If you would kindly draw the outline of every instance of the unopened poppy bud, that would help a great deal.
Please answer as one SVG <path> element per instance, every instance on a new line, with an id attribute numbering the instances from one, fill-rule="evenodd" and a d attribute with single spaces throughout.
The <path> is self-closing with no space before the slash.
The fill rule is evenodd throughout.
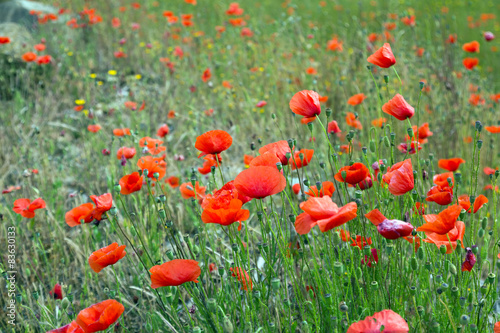
<path id="1" fill-rule="evenodd" d="M 226 333 L 233 333 L 233 326 L 230 320 L 226 315 L 223 319 L 223 332 Z"/>
<path id="2" fill-rule="evenodd" d="M 251 150 L 254 151 L 256 147 L 255 148 L 255 143 L 253 142 L 251 142 L 250 147 Z"/>
<path id="3" fill-rule="evenodd" d="M 476 255 L 478 254 L 479 248 L 477 245 L 473 245 L 471 248 L 472 252 Z"/>
<path id="4" fill-rule="evenodd" d="M 410 128 L 407 128 L 407 133 L 410 138 L 412 138 L 414 134 L 413 130 L 410 126 Z"/>
<path id="5" fill-rule="evenodd" d="M 356 269 L 355 274 L 355 276 L 359 279 L 361 279 L 363 275 L 361 267 L 358 266 Z"/>
<path id="6" fill-rule="evenodd" d="M 466 325 L 468 324 L 470 320 L 469 316 L 468 316 L 464 314 L 464 316 L 463 314 L 460 318 L 460 322 L 462 325 Z"/>
<path id="7" fill-rule="evenodd" d="M 166 256 L 170 259 L 168 260 L 172 260 L 174 258 L 174 254 L 172 250 L 170 249 L 169 248 L 166 252 Z"/>
<path id="8" fill-rule="evenodd" d="M 455 178 L 455 181 L 457 184 L 461 184 L 462 180 L 462 174 L 460 173 L 456 173 L 454 174 Z"/>
<path id="9" fill-rule="evenodd" d="M 341 302 L 339 305 L 339 310 L 344 313 L 348 311 L 348 306 L 344 303 L 346 302 Z"/>
<path id="10" fill-rule="evenodd" d="M 386 147 L 390 147 L 390 142 L 388 137 L 386 136 L 384 136 L 383 139 L 384 144 Z"/>
<path id="11" fill-rule="evenodd" d="M 413 256 L 410 260 L 410 265 L 413 271 L 414 269 L 414 271 L 417 270 L 418 267 L 418 263 L 416 258 L 414 257 Z"/>
<path id="12" fill-rule="evenodd" d="M 384 81 L 387 85 L 389 81 L 389 76 L 388 75 L 384 75 Z"/>
<path id="13" fill-rule="evenodd" d="M 474 324 L 470 324 L 469 328 L 470 330 L 470 332 L 477 332 L 478 330 L 476 325 Z"/>
<path id="14" fill-rule="evenodd" d="M 417 311 L 419 315 L 419 316 L 423 316 L 422 315 L 424 312 L 424 307 L 420 305 L 418 306 L 417 307 Z"/>
<path id="15" fill-rule="evenodd" d="M 110 214 L 110 215 L 115 216 L 117 215 L 117 208 L 115 207 L 113 207 L 109 210 Z"/>
<path id="16" fill-rule="evenodd" d="M 480 132 L 482 128 L 482 123 L 480 121 L 476 121 L 475 124 L 475 126 L 476 130 Z"/>
<path id="17" fill-rule="evenodd" d="M 365 155 L 367 155 L 367 147 L 362 147 L 362 153 Z"/>
<path id="18" fill-rule="evenodd" d="M 482 140 L 478 140 L 477 142 L 477 146 L 479 150 L 482 148 L 483 142 Z"/>
<path id="19" fill-rule="evenodd" d="M 158 212 L 159 215 L 162 220 L 164 220 L 166 218 L 166 214 L 164 210 L 162 209 L 161 208 Z"/>
<path id="20" fill-rule="evenodd" d="M 422 90 L 425 84 L 425 82 L 421 81 L 419 83 L 420 90 Z"/>
<path id="21" fill-rule="evenodd" d="M 328 305 L 332 305 L 333 299 L 331 294 L 329 293 L 328 293 L 324 295 L 325 299 L 325 300 Z"/>
<path id="22" fill-rule="evenodd" d="M 158 201 L 163 203 L 166 202 L 166 197 L 165 195 L 161 195 L 158 197 Z"/>
<path id="23" fill-rule="evenodd" d="M 456 266 L 452 263 L 449 264 L 449 269 L 448 269 L 451 274 L 453 275 L 457 275 L 457 270 Z"/>
<path id="24" fill-rule="evenodd" d="M 285 155 L 288 160 L 290 159 L 292 155 L 291 154 L 290 152 L 287 152 Z"/>
<path id="25" fill-rule="evenodd" d="M 382 176 L 383 177 L 382 173 L 379 173 L 377 176 L 378 183 L 379 182 L 383 181 L 382 180 Z"/>
<path id="26" fill-rule="evenodd" d="M 431 152 L 429 155 L 429 160 L 432 161 L 434 160 L 434 156 Z"/>
<path id="27" fill-rule="evenodd" d="M 121 191 L 121 186 L 119 184 L 115 184 L 114 187 L 114 191 L 119 192 Z"/>
<path id="28" fill-rule="evenodd" d="M 419 260 L 425 260 L 425 253 L 422 247 L 419 247 L 417 251 L 417 256 Z"/>
<path id="29" fill-rule="evenodd" d="M 462 297 L 459 298 L 459 304 L 463 307 L 466 303 L 467 299 L 466 298 L 462 296 Z"/>
<path id="30" fill-rule="evenodd" d="M 280 171 L 281 171 L 283 167 L 281 163 L 282 162 L 278 162 L 277 161 L 276 166 L 279 172 Z"/>
<path id="31" fill-rule="evenodd" d="M 275 292 L 276 291 L 279 290 L 280 286 L 280 279 L 278 278 L 273 278 L 271 281 L 271 286 Z"/>
<path id="32" fill-rule="evenodd" d="M 339 274 L 339 276 L 343 274 L 344 270 L 344 268 L 343 264 L 339 262 L 335 262 L 334 265 L 334 271 L 338 276 Z"/>
<path id="33" fill-rule="evenodd" d="M 500 175 L 500 170 L 496 170 L 495 172 L 495 176 L 497 179 Z"/>
<path id="34" fill-rule="evenodd" d="M 364 246 L 363 251 L 366 256 L 371 256 L 371 247 L 369 245 L 365 245 L 367 246 Z"/>
<path id="35" fill-rule="evenodd" d="M 370 152 L 375 153 L 376 151 L 376 145 L 374 140 L 370 140 L 369 146 Z"/>
<path id="36" fill-rule="evenodd" d="M 373 291 L 377 291 L 379 287 L 378 282 L 376 281 L 372 281 L 371 284 L 371 288 Z"/>
<path id="37" fill-rule="evenodd" d="M 275 113 L 272 113 L 271 116 L 273 120 L 277 118 L 276 117 Z"/>
<path id="38" fill-rule="evenodd" d="M 262 222 L 263 214 L 260 210 L 258 213 L 257 211 L 257 215 L 259 222 Z"/>
<path id="39" fill-rule="evenodd" d="M 67 297 L 64 297 L 61 303 L 61 306 L 63 310 L 67 309 L 69 307 L 70 303 L 70 302 Z"/>
<path id="40" fill-rule="evenodd" d="M 366 67 L 370 72 L 372 68 L 372 66 L 371 65 L 367 65 Z"/>
<path id="41" fill-rule="evenodd" d="M 483 238 L 484 236 L 485 230 L 481 228 L 478 230 L 478 236 L 479 238 Z"/>
<path id="42" fill-rule="evenodd" d="M 428 261 L 427 261 L 425 265 L 425 268 L 429 271 L 433 270 L 432 269 L 432 262 Z"/>
<path id="43" fill-rule="evenodd" d="M 310 132 L 314 131 L 313 130 L 313 123 L 309 122 L 311 123 L 307 123 L 307 126 Z"/>
<path id="44" fill-rule="evenodd" d="M 410 289 L 410 293 L 413 297 L 416 293 L 417 289 L 415 286 L 411 286 Z"/>
<path id="45" fill-rule="evenodd" d="M 147 169 L 145 169 L 142 171 L 143 175 L 147 177 L 149 173 L 149 170 Z"/>
<path id="46" fill-rule="evenodd" d="M 202 332 L 200 328 L 201 327 L 196 326 L 194 328 L 193 326 L 192 332 L 195 333 L 200 333 Z"/>
<path id="47" fill-rule="evenodd" d="M 332 112 L 331 108 L 326 108 L 325 112 L 328 119 L 328 117 L 331 117 L 329 116 L 333 113 Z"/>
<path id="48" fill-rule="evenodd" d="M 153 173 L 153 178 L 158 179 L 160 176 L 158 172 L 154 172 L 156 173 Z"/>
<path id="49" fill-rule="evenodd" d="M 447 247 L 445 245 L 441 245 L 439 249 L 441 254 L 444 254 L 442 255 L 446 254 L 447 250 Z"/>
<path id="50" fill-rule="evenodd" d="M 491 285 L 493 283 L 496 277 L 497 276 L 493 273 L 489 273 L 488 276 L 488 281 Z"/>
<path id="51" fill-rule="evenodd" d="M 344 169 L 342 172 L 341 170 L 341 176 L 343 180 L 345 180 L 347 175 L 347 173 Z"/>
<path id="52" fill-rule="evenodd" d="M 456 297 L 457 295 L 458 297 L 459 292 L 459 288 L 455 286 L 454 286 L 450 289 L 451 291 L 452 296 Z"/>

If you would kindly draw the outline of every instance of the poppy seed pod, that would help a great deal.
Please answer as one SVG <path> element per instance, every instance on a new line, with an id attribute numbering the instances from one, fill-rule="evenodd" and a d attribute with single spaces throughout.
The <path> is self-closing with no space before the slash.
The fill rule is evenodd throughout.
<path id="1" fill-rule="evenodd" d="M 410 289 L 410 293 L 413 297 L 416 293 L 417 289 L 415 286 L 411 286 Z"/>
<path id="2" fill-rule="evenodd" d="M 343 274 L 344 270 L 344 268 L 343 264 L 339 262 L 335 262 L 334 265 L 334 271 L 338 276 L 339 274 L 339 276 Z"/>
<path id="3" fill-rule="evenodd" d="M 373 153 L 377 152 L 376 151 L 376 145 L 374 140 L 370 140 L 369 147 L 370 151 Z"/>
<path id="4" fill-rule="evenodd" d="M 276 278 L 273 278 L 271 281 L 271 286 L 274 291 L 275 291 L 279 290 L 280 286 L 280 279 Z"/>
<path id="5" fill-rule="evenodd" d="M 229 318 L 230 317 L 225 316 L 223 319 L 223 332 L 226 333 L 233 333 L 233 326 Z"/>
<path id="6" fill-rule="evenodd" d="M 493 273 L 489 273 L 488 276 L 488 282 L 491 284 L 493 284 L 494 280 L 495 282 L 496 275 Z"/>
<path id="7" fill-rule="evenodd" d="M 482 148 L 483 142 L 482 140 L 478 140 L 477 143 L 477 148 L 480 150 Z"/>
<path id="8" fill-rule="evenodd" d="M 377 291 L 379 287 L 378 284 L 378 282 L 376 281 L 372 281 L 371 284 L 371 288 L 373 291 Z"/>
<path id="9" fill-rule="evenodd" d="M 476 121 L 475 124 L 475 129 L 480 132 L 481 132 L 482 128 L 482 123 L 480 121 Z"/>
<path id="10" fill-rule="evenodd" d="M 344 313 L 346 313 L 347 312 L 349 308 L 348 307 L 345 303 L 345 302 L 342 301 L 339 305 L 339 310 Z"/>
<path id="11" fill-rule="evenodd" d="M 384 77 L 384 81 L 387 85 L 389 81 L 389 75 L 384 75 L 383 79 Z"/>

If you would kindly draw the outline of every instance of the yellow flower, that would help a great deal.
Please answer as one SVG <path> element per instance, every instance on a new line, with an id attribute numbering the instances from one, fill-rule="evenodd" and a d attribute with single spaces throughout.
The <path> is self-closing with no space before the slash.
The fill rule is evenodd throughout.
<path id="1" fill-rule="evenodd" d="M 75 104 L 77 105 L 81 105 L 85 104 L 85 100 L 81 99 L 77 99 L 76 101 L 75 99 Z"/>
<path id="2" fill-rule="evenodd" d="M 143 77 L 139 74 L 138 74 L 134 76 L 136 77 L 135 78 L 138 80 L 139 80 Z"/>
<path id="3" fill-rule="evenodd" d="M 116 70 L 109 70 L 108 73 L 109 75 L 114 76 L 118 73 L 117 72 Z"/>
<path id="4" fill-rule="evenodd" d="M 91 78 L 95 79 L 96 78 L 96 74 L 95 73 L 91 73 L 90 75 L 90 79 Z"/>

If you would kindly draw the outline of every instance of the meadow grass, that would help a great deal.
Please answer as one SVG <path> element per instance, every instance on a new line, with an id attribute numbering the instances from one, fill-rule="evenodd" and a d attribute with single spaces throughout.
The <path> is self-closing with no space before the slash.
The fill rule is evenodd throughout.
<path id="1" fill-rule="evenodd" d="M 73 322 L 82 309 L 111 298 L 123 304 L 125 311 L 107 332 L 345 332 L 355 323 L 384 310 L 390 309 L 406 320 L 410 332 L 491 332 L 499 320 L 498 289 L 499 232 L 498 217 L 499 135 L 484 128 L 500 125 L 498 39 L 485 41 L 484 32 L 500 35 L 499 4 L 493 1 L 253 1 L 240 3 L 242 15 L 227 15 L 230 1 L 200 1 L 195 5 L 180 1 L 140 1 L 137 9 L 131 2 L 93 2 L 76 0 L 63 4 L 60 22 L 42 22 L 33 37 L 38 45 L 43 37 L 46 49 L 36 54 L 52 56 L 47 65 L 4 57 L 0 58 L 0 188 L 8 190 L 0 196 L 2 268 L 4 278 L 16 270 L 15 296 L 3 289 L 1 332 L 45 332 Z M 208 195 L 249 169 L 243 155 L 260 156 L 259 148 L 282 139 L 297 149 L 315 150 L 309 164 L 301 169 L 279 164 L 286 181 L 284 191 L 245 203 L 249 218 L 229 226 L 204 223 L 202 200 L 194 194 L 187 198 L 165 181 L 175 176 L 189 191 L 198 181 Z M 309 186 L 322 187 L 327 180 L 334 183 L 333 201 L 340 207 L 353 203 L 358 208 L 355 219 L 323 233 L 316 227 L 304 235 L 297 233 L 295 224 L 310 196 L 305 194 Z M 415 230 L 426 222 L 415 206 L 418 202 L 429 216 L 461 203 L 460 196 L 486 197 L 489 202 L 472 214 L 463 210 L 457 219 L 466 227 L 463 242 L 456 242 L 456 228 L 445 234 L 449 244 L 424 243 L 429 234 Z M 143 137 L 158 138 L 157 129 L 164 123 L 170 130 L 159 147 L 165 147 L 166 175 L 156 182 L 157 175 L 141 172 L 145 180 L 141 190 L 129 195 L 120 194 L 119 179 L 138 170 L 138 159 L 152 154 L 139 145 Z M 176 259 L 197 260 L 202 271 L 198 281 L 152 289 L 149 268 Z M 194 144 L 201 134 L 216 129 L 228 132 L 233 144 L 221 153 L 222 163 L 208 161 L 208 174 L 199 172 L 204 162 Z M 66 213 L 108 192 L 114 199 L 101 220 L 69 227 Z M 314 121 L 306 126 L 288 107 L 293 95 L 308 89 L 327 97 Z M 441 205 L 426 200 L 435 182 L 433 177 L 448 171 L 437 166 L 440 159 L 461 158 L 466 162 L 443 180 L 452 189 L 451 202 Z M 385 239 L 365 216 L 376 208 L 390 220 L 410 222 L 414 228 L 408 239 Z M 409 158 L 412 164 L 412 188 L 404 194 L 395 196 L 382 179 L 392 165 Z M 93 252 L 114 242 L 127 246 L 125 258 L 96 274 L 87 260 Z M 342 167 L 358 162 L 367 167 L 373 186 L 362 191 L 360 184 L 351 187 L 334 177 Z M 415 115 L 403 122 L 382 111 L 382 106 L 399 92 L 415 110 Z M 427 124 L 433 133 L 415 154 L 398 150 L 401 143 L 410 143 L 408 127 Z M 13 212 L 14 200 L 43 198 L 47 205 L 29 219 Z M 389 42 L 397 63 L 388 69 L 374 66 L 366 59 L 384 44 Z M 128 160 L 115 157 L 119 147 L 135 147 L 136 156 Z M 12 326 L 7 315 L 10 298 L 16 301 L 16 326 Z M 476 39 L 480 44 L 480 53 L 466 53 L 461 46 Z M 15 238 L 15 265 L 9 268 L 8 243 Z M 476 57 L 480 63 L 472 70 L 464 69 L 463 58 Z M 367 97 L 358 105 L 347 104 L 349 97 L 362 93 Z M 49 293 L 57 283 L 63 286 L 61 300 Z M 363 127 L 354 128 L 345 121 L 350 112 Z M 112 129 L 129 128 L 132 135 L 115 136 Z M 325 133 L 334 119 L 343 132 Z M 305 158 L 299 153 L 284 157 L 292 164 Z M 342 49 L 329 50 L 327 44 L 336 37 Z M 473 254 L 475 263 L 470 271 L 461 269 Z M 163 12 L 172 11 L 179 21 L 171 24 Z M 232 26 L 230 19 L 243 18 L 245 26 Z M 414 27 L 401 21 L 415 15 Z M 385 117 L 384 126 L 373 125 L 372 121 Z M 89 125 L 101 125 L 96 133 L 87 130 Z M 120 18 L 120 26 L 113 27 L 112 18 Z M 203 74 L 208 68 L 212 76 L 204 81 Z M 181 14 L 192 14 L 191 20 L 182 19 Z"/>

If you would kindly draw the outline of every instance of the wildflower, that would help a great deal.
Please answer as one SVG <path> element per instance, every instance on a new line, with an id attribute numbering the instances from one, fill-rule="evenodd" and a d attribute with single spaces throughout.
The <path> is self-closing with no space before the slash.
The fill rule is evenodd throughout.
<path id="1" fill-rule="evenodd" d="M 471 207 L 470 197 L 465 194 L 458 197 L 458 201 L 460 206 L 465 210 L 470 213 L 471 212 L 470 205 Z M 488 203 L 488 199 L 483 195 L 481 194 L 475 199 L 473 207 L 473 213 L 476 213 L 484 204 Z"/>
<path id="2" fill-rule="evenodd" d="M 480 48 L 480 44 L 476 41 L 473 41 L 469 43 L 465 43 L 462 47 L 463 50 L 470 53 L 479 53 Z"/>
<path id="3" fill-rule="evenodd" d="M 234 185 L 240 193 L 251 198 L 256 198 L 260 199 L 272 195 L 279 193 L 286 187 L 286 179 L 275 167 L 265 166 L 254 166 L 239 173 L 234 180 Z"/>
<path id="4" fill-rule="evenodd" d="M 422 231 L 426 232 L 435 233 L 439 235 L 445 235 L 456 226 L 456 222 L 461 212 L 462 208 L 460 205 L 452 205 L 441 212 L 437 215 L 423 215 L 423 219 L 427 222 L 421 226 L 417 228 L 417 231 Z"/>
<path id="5" fill-rule="evenodd" d="M 157 130 L 157 136 L 162 137 L 162 138 L 169 134 L 169 130 L 170 132 L 168 125 L 164 124 Z"/>
<path id="6" fill-rule="evenodd" d="M 202 158 L 205 160 L 203 167 L 197 169 L 201 174 L 205 175 L 211 172 L 212 168 L 212 166 L 215 167 L 217 167 L 219 163 L 223 162 L 218 154 L 218 162 L 214 156 L 216 155 L 207 155 Z"/>
<path id="7" fill-rule="evenodd" d="M 131 135 L 131 132 L 129 128 L 118 128 L 113 130 L 113 135 L 120 137 L 123 136 L 127 135 Z"/>
<path id="8" fill-rule="evenodd" d="M 115 300 L 109 299 L 93 305 L 79 312 L 76 322 L 85 333 L 92 333 L 106 330 L 109 327 L 120 317 L 124 310 L 124 306 Z"/>
<path id="9" fill-rule="evenodd" d="M 36 60 L 37 59 L 37 55 L 35 53 L 31 52 L 28 52 L 22 55 L 22 59 L 26 62 L 32 62 Z"/>
<path id="10" fill-rule="evenodd" d="M 202 76 L 202 80 L 203 82 L 207 82 L 211 77 L 211 72 L 209 68 L 208 68 L 203 72 Z"/>
<path id="11" fill-rule="evenodd" d="M 201 135 L 197 137 L 195 144 L 195 148 L 202 152 L 199 157 L 209 154 L 218 154 L 228 149 L 232 144 L 232 137 L 226 132 L 222 130 L 212 130 Z"/>
<path id="12" fill-rule="evenodd" d="M 266 104 L 267 106 L 267 102 L 265 101 L 259 101 L 256 105 L 256 107 L 260 108 L 265 106 Z"/>
<path id="13" fill-rule="evenodd" d="M 413 226 L 409 223 L 394 219 L 392 220 L 387 219 L 377 208 L 364 215 L 364 216 L 377 227 L 377 231 L 386 239 L 396 239 L 408 236 L 412 234 Z"/>
<path id="14" fill-rule="evenodd" d="M 92 213 L 94 207 L 92 203 L 86 203 L 72 209 L 65 214 L 65 222 L 71 227 L 79 225 L 83 222 L 88 223 L 92 222 L 93 218 Z"/>
<path id="15" fill-rule="evenodd" d="M 143 182 L 143 176 L 140 175 L 139 172 L 134 172 L 130 174 L 123 176 L 119 181 L 120 186 L 121 188 L 120 193 L 124 195 L 127 195 L 138 191 L 142 188 Z"/>
<path id="16" fill-rule="evenodd" d="M 402 195 L 410 191 L 414 188 L 414 179 L 412 166 L 411 159 L 407 159 L 398 163 L 397 163 L 388 169 L 387 173 L 383 176 L 383 180 L 389 185 L 388 189 L 392 194 L 397 196 Z"/>
<path id="17" fill-rule="evenodd" d="M 233 224 L 235 221 L 240 223 L 238 230 L 241 230 L 241 222 L 247 220 L 249 217 L 249 210 L 241 209 L 243 202 L 238 197 L 238 192 L 235 187 L 224 187 L 216 191 L 212 194 L 207 195 L 203 200 L 201 206 L 203 210 L 201 218 L 204 223 L 214 223 L 226 226 Z"/>
<path id="18" fill-rule="evenodd" d="M 195 198 L 201 201 L 205 196 L 205 194 L 206 188 L 199 185 L 198 181 L 196 181 L 194 189 L 191 183 L 185 183 L 181 184 L 179 189 L 181 193 L 181 195 L 184 199 Z"/>
<path id="19" fill-rule="evenodd" d="M 328 123 L 327 130 L 328 133 L 341 133 L 341 131 L 336 121 L 334 120 L 333 120 Z"/>
<path id="20" fill-rule="evenodd" d="M 118 160 L 122 160 L 124 158 L 126 159 L 130 159 L 134 157 L 136 153 L 136 152 L 135 148 L 123 147 L 122 147 L 118 149 L 117 154 L 117 158 Z"/>
<path id="21" fill-rule="evenodd" d="M 361 163 L 357 162 L 349 166 L 345 166 L 340 169 L 335 175 L 335 179 L 340 182 L 346 182 L 351 185 L 355 185 L 364 180 L 369 175 L 369 171 L 367 167 Z"/>
<path id="22" fill-rule="evenodd" d="M 23 199 L 18 199 L 14 201 L 13 211 L 18 214 L 26 218 L 30 219 L 35 217 L 35 210 L 42 209 L 46 208 L 46 204 L 44 200 L 41 198 L 35 199 L 32 203 L 30 199 L 22 198 Z"/>
<path id="23" fill-rule="evenodd" d="M 71 323 L 59 328 L 57 328 L 53 330 L 48 331 L 47 333 L 85 333 L 85 332 L 76 322 L 76 321 L 71 322 Z"/>
<path id="24" fill-rule="evenodd" d="M 357 117 L 354 113 L 350 112 L 349 111 L 346 115 L 346 121 L 347 125 L 356 129 L 362 130 L 363 128 L 363 127 L 361 123 L 357 118 Z"/>
<path id="25" fill-rule="evenodd" d="M 435 185 L 437 186 L 433 186 L 427 193 L 427 196 L 426 201 L 430 202 L 434 202 L 440 205 L 447 205 L 451 203 L 453 199 L 453 189 L 447 186 L 441 187 L 443 186 Z"/>
<path id="26" fill-rule="evenodd" d="M 137 165 L 141 170 L 148 170 L 148 178 L 154 178 L 154 174 L 157 173 L 159 174 L 158 180 L 161 180 L 165 176 L 167 163 L 164 161 L 164 157 L 160 157 L 156 158 L 151 156 L 143 156 L 138 160 Z"/>
<path id="27" fill-rule="evenodd" d="M 170 177 L 165 181 L 173 188 L 175 188 L 179 186 L 179 178 L 174 176 L 172 176 Z"/>
<path id="28" fill-rule="evenodd" d="M 88 258 L 88 262 L 91 268 L 94 272 L 98 273 L 106 267 L 114 264 L 124 257 L 126 254 L 125 250 L 126 245 L 119 246 L 116 242 L 111 244 L 92 253 Z"/>
<path id="29" fill-rule="evenodd" d="M 372 316 L 367 316 L 364 320 L 356 322 L 350 325 L 346 333 L 357 333 L 378 332 L 385 331 L 383 332 L 405 333 L 409 333 L 409 327 L 407 323 L 400 315 L 395 312 L 391 310 L 383 310 L 376 313 Z"/>
<path id="30" fill-rule="evenodd" d="M 306 234 L 310 232 L 311 228 L 317 225 L 320 229 L 321 232 L 325 232 L 353 220 L 357 215 L 357 205 L 355 202 L 351 202 L 340 208 L 335 204 L 329 196 L 325 196 L 321 197 L 311 197 L 306 201 L 301 203 L 300 208 L 305 211 L 296 217 L 295 228 L 298 234 Z"/>
<path id="31" fill-rule="evenodd" d="M 309 119 L 313 119 L 321 113 L 321 108 L 319 100 L 319 95 L 317 92 L 309 90 L 304 90 L 295 94 L 290 101 L 289 106 L 293 113 L 297 114 Z"/>
<path id="32" fill-rule="evenodd" d="M 373 64 L 383 68 L 388 68 L 392 66 L 396 63 L 396 60 L 393 54 L 389 43 L 385 43 L 384 45 L 373 54 L 368 57 L 367 61 Z"/>
<path id="33" fill-rule="evenodd" d="M 361 94 L 357 94 L 350 97 L 347 102 L 348 104 L 353 106 L 358 105 L 362 103 L 366 97 L 363 93 L 359 93 Z"/>
<path id="34" fill-rule="evenodd" d="M 327 196 L 331 197 L 335 190 L 334 183 L 330 181 L 326 181 L 321 184 L 321 188 L 318 192 L 318 190 L 317 186 L 310 186 L 308 190 L 304 193 L 312 197 L 320 197 Z M 299 187 L 300 189 L 300 183 L 299 185 L 298 183 Z"/>
<path id="35" fill-rule="evenodd" d="M 168 262 L 166 262 L 160 265 L 153 266 L 149 271 L 151 274 L 151 279 L 152 283 L 151 288 L 155 289 L 160 287 L 171 286 L 178 286 L 188 282 L 193 282 L 198 283 L 198 278 L 202 272 L 198 262 L 194 260 L 180 259 L 175 259 Z"/>
<path id="36" fill-rule="evenodd" d="M 439 186 L 444 187 L 449 187 L 453 188 L 454 186 L 454 176 L 453 172 L 446 172 L 448 173 L 438 174 L 433 177 L 433 183 Z M 449 184 L 448 179 L 449 177 L 451 180 L 451 185 Z"/>
<path id="37" fill-rule="evenodd" d="M 101 130 L 101 126 L 97 124 L 93 125 L 89 125 L 87 128 L 88 131 L 94 133 L 96 133 Z"/>
<path id="38" fill-rule="evenodd" d="M 464 160 L 460 158 L 452 158 L 450 159 L 440 159 L 438 162 L 438 167 L 449 171 L 452 172 L 456 171 L 459 168 L 460 164 L 465 163 L 465 160 Z"/>
<path id="39" fill-rule="evenodd" d="M 487 126 L 486 125 L 485 130 L 491 133 L 500 133 L 500 126 Z"/>
<path id="40" fill-rule="evenodd" d="M 463 63 L 464 67 L 468 70 L 471 70 L 479 64 L 479 62 L 478 58 L 465 58 L 463 59 Z"/>
<path id="41" fill-rule="evenodd" d="M 253 288 L 253 284 L 251 279 L 247 271 L 239 267 L 234 267 L 236 268 L 230 268 L 233 277 L 237 277 L 237 280 L 241 282 L 242 286 L 241 289 L 247 291 L 251 291 Z"/>
<path id="42" fill-rule="evenodd" d="M 291 166 L 292 170 L 299 169 L 309 164 L 314 154 L 314 150 L 310 149 L 302 149 L 299 151 L 295 151 L 293 157 L 290 157 L 289 164 Z"/>
<path id="43" fill-rule="evenodd" d="M 259 153 L 262 155 L 266 153 L 267 152 L 269 152 L 276 155 L 282 164 L 283 165 L 287 165 L 288 163 L 288 159 L 286 156 L 287 153 L 291 153 L 291 149 L 287 141 L 286 140 L 282 140 L 280 141 L 268 144 L 264 146 L 259 149 Z"/>
<path id="44" fill-rule="evenodd" d="M 408 119 L 409 119 L 413 116 L 415 112 L 413 107 L 406 102 L 404 98 L 400 94 L 396 94 L 391 100 L 382 106 L 382 110 L 386 113 L 393 116 L 397 119 L 402 121 Z"/>
<path id="45" fill-rule="evenodd" d="M 57 299 L 62 300 L 63 298 L 62 288 L 60 284 L 58 283 L 56 283 L 53 288 L 49 293 L 55 299 Z"/>

